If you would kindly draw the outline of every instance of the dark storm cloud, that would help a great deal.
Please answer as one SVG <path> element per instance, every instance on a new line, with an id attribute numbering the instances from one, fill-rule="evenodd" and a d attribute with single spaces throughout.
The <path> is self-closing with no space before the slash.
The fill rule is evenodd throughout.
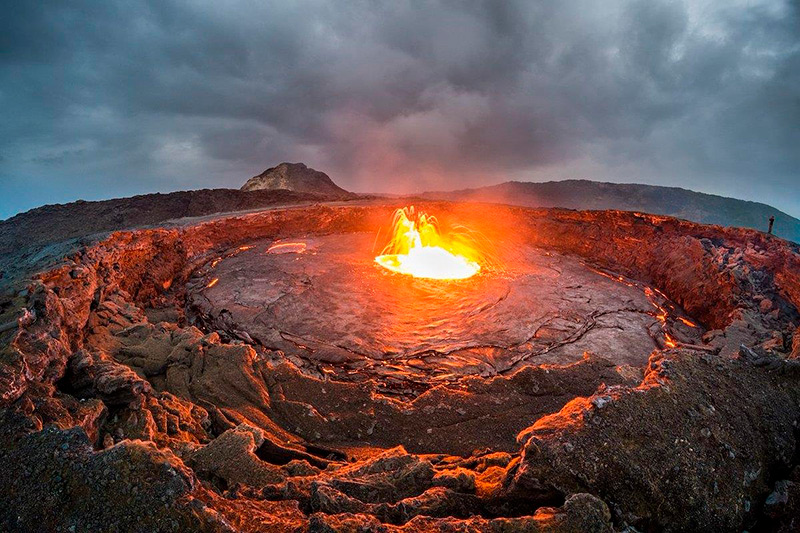
<path id="1" fill-rule="evenodd" d="M 490 2 L 332 2 L 189 2 L 161 1 L 145 2 L 4 2 L 0 24 L 0 217 L 46 202 L 210 186 L 239 186 L 248 176 L 282 160 L 300 160 L 328 172 L 342 185 L 351 189 L 394 192 L 472 186 L 509 179 L 585 178 L 675 185 L 770 203 L 800 215 L 800 4 L 776 0 Z"/>

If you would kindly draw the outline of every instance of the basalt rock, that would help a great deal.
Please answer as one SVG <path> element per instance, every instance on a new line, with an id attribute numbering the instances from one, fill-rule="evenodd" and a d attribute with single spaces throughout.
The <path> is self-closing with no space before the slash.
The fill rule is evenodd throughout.
<path id="1" fill-rule="evenodd" d="M 353 533 L 365 531 L 372 531 L 390 533 L 410 533 L 463 531 L 475 533 L 611 533 L 614 529 L 611 523 L 609 510 L 602 501 L 588 494 L 576 494 L 567 499 L 562 508 L 540 507 L 533 516 L 516 518 L 503 518 L 487 519 L 479 517 L 466 519 L 448 518 L 438 518 L 427 516 L 417 516 L 401 526 L 386 524 L 367 515 L 347 513 L 331 514 L 315 513 L 310 518 L 309 531 L 323 533 Z"/>
<path id="2" fill-rule="evenodd" d="M 787 479 L 782 479 L 775 482 L 773 490 L 766 498 L 763 503 L 764 507 L 765 522 L 762 527 L 766 530 L 770 530 L 782 533 L 786 533 L 797 530 L 800 525 L 800 468 L 795 467 Z"/>
<path id="3" fill-rule="evenodd" d="M 256 488 L 262 488 L 269 484 L 275 484 L 284 480 L 287 474 L 278 467 L 261 461 L 254 452 L 265 440 L 264 433 L 256 428 L 241 425 L 227 431 L 215 439 L 211 443 L 192 454 L 190 464 L 195 472 L 210 479 L 220 479 L 226 487 L 238 483 Z"/>
<path id="4" fill-rule="evenodd" d="M 391 217 L 394 204 L 367 203 L 360 205 L 326 205 L 238 214 L 170 226 L 121 232 L 91 242 L 31 280 L 1 306 L 0 355 L 0 529 L 11 531 L 387 531 L 564 532 L 625 530 L 791 530 L 796 527 L 800 364 L 797 360 L 800 293 L 800 251 L 797 246 L 757 232 L 713 227 L 637 213 L 540 210 L 439 203 L 426 206 L 446 225 L 450 220 L 480 229 L 512 249 L 520 243 L 579 259 L 604 279 L 650 290 L 654 309 L 636 312 L 654 323 L 652 354 L 647 365 L 618 364 L 607 346 L 596 345 L 582 358 L 560 364 L 550 351 L 501 372 L 442 377 L 433 372 L 411 388 L 385 377 L 342 371 L 342 362 L 301 359 L 259 340 L 224 312 L 209 314 L 203 298 L 215 281 L 218 263 L 247 252 L 258 261 L 262 242 L 376 230 Z M 543 343 L 559 335 L 557 322 L 538 332 Z M 457 354 L 437 353 L 430 360 L 453 366 Z M 492 358 L 491 349 L 470 356 Z"/>
<path id="5" fill-rule="evenodd" d="M 168 451 L 159 451 L 154 444 L 137 441 L 125 441 L 101 452 L 95 452 L 81 429 L 62 431 L 50 428 L 23 438 L 13 446 L 0 448 L 0 460 L 4 466 L 0 473 L 0 493 L 5 504 L 0 507 L 0 525 L 4 531 L 195 531 L 221 532 L 232 530 L 219 515 L 205 505 L 194 493 L 200 489 L 193 473 Z"/>
<path id="6" fill-rule="evenodd" d="M 129 367 L 115 361 L 101 352 L 92 353 L 85 350 L 80 350 L 71 357 L 69 364 L 69 374 L 68 379 L 71 387 L 77 395 L 89 396 L 94 395 L 110 405 L 122 405 L 141 404 L 144 400 L 146 394 L 152 391 L 150 383 L 141 377 Z"/>
<path id="7" fill-rule="evenodd" d="M 769 492 L 773 474 L 790 469 L 797 445 L 795 431 L 799 416 L 800 382 L 738 360 L 721 360 L 684 352 L 654 355 L 642 384 L 637 387 L 608 387 L 587 398 L 576 398 L 557 413 L 540 419 L 518 437 L 524 445 L 520 461 L 510 471 L 506 489 L 513 494 L 536 494 L 543 498 L 589 490 L 604 500 L 614 512 L 618 521 L 643 530 L 683 531 L 690 530 L 733 530 L 756 521 L 759 505 Z M 633 444 L 639 440 L 647 441 L 647 447 Z"/>

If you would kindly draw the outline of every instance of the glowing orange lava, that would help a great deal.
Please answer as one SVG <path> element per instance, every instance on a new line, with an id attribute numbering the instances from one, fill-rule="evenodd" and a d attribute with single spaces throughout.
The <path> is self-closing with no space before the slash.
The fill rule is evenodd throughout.
<path id="1" fill-rule="evenodd" d="M 288 242 L 284 243 L 277 243 L 270 246 L 266 253 L 271 254 L 296 253 L 303 253 L 306 249 L 307 245 L 303 242 Z"/>
<path id="2" fill-rule="evenodd" d="M 394 214 L 391 240 L 375 259 L 376 263 L 391 271 L 415 277 L 442 280 L 453 280 L 469 278 L 480 271 L 480 266 L 476 260 L 477 252 L 467 244 L 456 239 L 443 237 L 440 233 L 436 219 L 423 212 L 416 212 L 412 206 L 396 210 Z"/>
<path id="3" fill-rule="evenodd" d="M 665 346 L 669 348 L 673 348 L 677 347 L 678 343 L 667 333 L 664 333 L 665 339 L 664 344 L 665 342 Z"/>

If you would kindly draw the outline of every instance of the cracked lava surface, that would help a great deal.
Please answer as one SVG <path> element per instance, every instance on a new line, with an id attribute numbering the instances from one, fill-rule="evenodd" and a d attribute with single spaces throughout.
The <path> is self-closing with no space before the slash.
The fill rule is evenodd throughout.
<path id="1" fill-rule="evenodd" d="M 0 502 L 0 529 L 11 531 L 430 532 L 742 531 L 794 531 L 800 514 L 800 362 L 800 250 L 797 245 L 750 230 L 709 226 L 640 213 L 543 210 L 441 202 L 424 206 L 445 224 L 458 222 L 496 238 L 496 261 L 469 280 L 442 283 L 412 279 L 375 266 L 375 235 L 397 206 L 385 200 L 274 207 L 86 238 L 55 264 L 42 267 L 0 302 Z"/>
<path id="2" fill-rule="evenodd" d="M 425 280 L 389 272 L 373 264 L 373 234 L 350 233 L 282 242 L 256 241 L 241 250 L 230 250 L 189 282 L 189 309 L 203 322 L 219 326 L 234 336 L 244 334 L 257 345 L 284 353 L 300 366 L 345 381 L 378 380 L 386 393 L 407 394 L 467 375 L 491 376 L 510 373 L 526 365 L 569 364 L 582 360 L 586 352 L 601 354 L 617 365 L 643 368 L 653 350 L 663 347 L 667 336 L 692 344 L 698 343 L 704 330 L 683 316 L 680 309 L 644 284 L 603 273 L 584 264 L 577 258 L 524 245 L 503 252 L 496 267 L 470 279 L 453 281 Z"/>

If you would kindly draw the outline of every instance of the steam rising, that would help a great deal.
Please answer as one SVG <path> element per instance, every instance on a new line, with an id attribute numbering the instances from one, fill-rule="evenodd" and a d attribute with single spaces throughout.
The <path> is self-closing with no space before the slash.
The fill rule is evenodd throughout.
<path id="1" fill-rule="evenodd" d="M 302 161 L 329 174 L 343 187 L 358 191 L 410 192 L 481 185 L 512 179 L 534 180 L 576 178 L 657 183 L 768 202 L 798 215 L 800 207 L 795 175 L 800 165 L 800 105 L 800 17 L 797 4 L 783 1 L 637 0 L 538 2 L 334 2 L 314 1 L 260 3 L 124 2 L 17 3 L 11 17 L 0 17 L 0 103 L 8 112 L 0 125 L 0 217 L 45 202 L 116 196 L 150 191 L 241 185 L 245 179 L 280 161 Z"/>

